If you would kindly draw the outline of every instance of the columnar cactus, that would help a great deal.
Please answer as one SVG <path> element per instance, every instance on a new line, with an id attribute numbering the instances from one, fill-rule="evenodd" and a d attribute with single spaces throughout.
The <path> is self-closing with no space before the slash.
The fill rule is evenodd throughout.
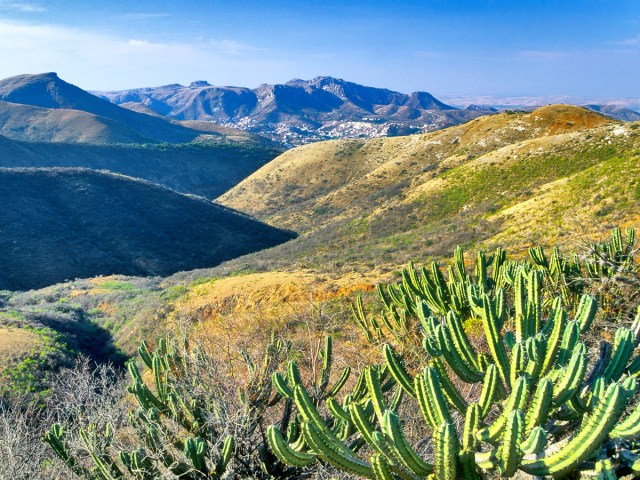
<path id="1" fill-rule="evenodd" d="M 402 282 L 396 286 L 380 288 L 386 319 L 379 323 L 367 316 L 360 300 L 354 305 L 357 321 L 371 340 L 385 340 L 384 328 L 396 343 L 401 342 L 403 332 L 420 334 L 423 338 L 423 359 L 429 364 L 418 373 L 407 367 L 392 345 L 383 344 L 384 367 L 366 367 L 363 373 L 366 395 L 347 395 L 341 403 L 334 398 L 314 403 L 299 380 L 291 392 L 301 415 L 301 439 L 286 439 L 276 426 L 269 427 L 270 447 L 283 462 L 305 466 L 320 460 L 352 474 L 374 479 L 475 478 L 497 475 L 513 477 L 519 470 L 534 475 L 560 477 L 577 470 L 622 473 L 640 469 L 640 413 L 637 377 L 640 373 L 640 354 L 633 355 L 639 342 L 640 312 L 632 328 L 621 327 L 615 332 L 613 344 L 604 343 L 596 363 L 589 359 L 598 353 L 584 341 L 597 313 L 597 298 L 583 294 L 569 312 L 564 308 L 562 291 L 553 297 L 546 288 L 544 266 L 507 262 L 502 251 L 493 256 L 493 271 L 486 268 L 492 261 L 479 254 L 475 275 L 466 274 L 461 250 L 457 250 L 447 281 L 436 265 L 418 272 L 412 267 L 404 272 Z M 404 433 L 399 393 L 419 407 L 431 436 L 434 459 L 423 458 Z M 462 326 L 470 319 L 482 323 L 487 347 L 471 341 Z M 383 394 L 382 372 L 395 380 L 392 390 Z M 464 384 L 477 385 L 482 388 L 460 389 Z M 464 419 L 458 431 L 456 419 Z"/>
<path id="2" fill-rule="evenodd" d="M 139 405 L 138 410 L 129 412 L 129 423 L 137 439 L 138 448 L 132 451 L 123 449 L 113 444 L 114 430 L 110 424 L 103 433 L 93 425 L 79 431 L 82 443 L 93 467 L 82 461 L 67 443 L 65 428 L 55 424 L 44 438 L 58 455 L 79 477 L 95 479 L 138 479 L 175 478 L 188 479 L 221 478 L 233 463 L 243 461 L 262 443 L 259 429 L 265 410 L 279 401 L 280 396 L 272 391 L 271 374 L 287 354 L 288 344 L 273 339 L 267 347 L 262 364 L 257 367 L 247 354 L 243 354 L 249 368 L 249 379 L 238 393 L 244 409 L 239 416 L 239 420 L 232 428 L 222 391 L 216 393 L 216 384 L 206 384 L 196 371 L 207 361 L 207 354 L 197 346 L 179 345 L 177 341 L 161 339 L 156 350 L 151 352 L 144 341 L 138 352 L 150 378 L 147 382 L 134 362 L 129 362 L 128 367 L 132 382 L 128 389 Z M 273 469 L 268 475 L 286 477 L 291 473 L 291 468 Z M 243 465 L 235 465 L 235 470 L 241 473 Z M 276 466 L 263 464 L 265 470 Z M 285 407 L 284 414 L 291 410 Z M 255 464 L 260 465 L 257 457 Z"/>

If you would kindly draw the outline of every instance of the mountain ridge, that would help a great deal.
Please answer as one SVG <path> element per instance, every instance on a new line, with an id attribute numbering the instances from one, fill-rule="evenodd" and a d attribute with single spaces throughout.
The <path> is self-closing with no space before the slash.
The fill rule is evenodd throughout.
<path id="1" fill-rule="evenodd" d="M 188 86 L 174 84 L 157 87 L 146 87 L 120 91 L 92 92 L 103 99 L 132 107 L 137 104 L 163 115 L 182 120 L 197 119 L 248 130 L 289 145 L 296 145 L 312 141 L 350 136 L 373 137 L 390 134 L 410 133 L 432 130 L 459 123 L 484 114 L 494 113 L 491 109 L 457 109 L 441 102 L 427 92 L 402 93 L 382 88 L 368 87 L 332 77 L 322 76 L 309 80 L 294 79 L 282 84 L 264 84 L 252 89 L 246 87 L 214 86 L 204 81 L 194 82 Z"/>
<path id="2" fill-rule="evenodd" d="M 19 140 L 54 141 L 96 143 L 187 143 L 200 140 L 217 140 L 232 132 L 221 128 L 217 131 L 210 125 L 200 131 L 199 124 L 184 125 L 160 116 L 154 116 L 113 104 L 63 80 L 54 72 L 39 74 L 24 74 L 0 80 L 0 99 L 3 103 L 0 113 L 0 132 Z M 95 132 L 87 137 L 86 125 Z M 94 133 L 101 129 L 103 136 Z M 58 128 L 61 121 L 66 128 Z"/>

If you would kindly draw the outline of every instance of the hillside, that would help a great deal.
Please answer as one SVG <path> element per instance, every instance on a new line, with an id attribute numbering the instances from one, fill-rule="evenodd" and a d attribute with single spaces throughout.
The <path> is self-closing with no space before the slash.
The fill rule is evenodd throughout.
<path id="1" fill-rule="evenodd" d="M 204 81 L 197 81 L 186 87 L 178 84 L 111 92 L 94 92 L 100 97 L 133 110 L 162 115 L 181 120 L 205 120 L 254 132 L 289 145 L 298 145 L 312 141 L 349 137 L 375 137 L 428 131 L 460 123 L 479 116 L 493 113 L 493 109 L 457 109 L 441 102 L 427 92 L 415 92 L 409 95 L 385 89 L 369 87 L 330 77 L 318 77 L 308 81 L 295 79 L 284 84 L 262 85 L 256 88 L 214 86 Z"/>
<path id="2" fill-rule="evenodd" d="M 463 125 L 424 135 L 370 140 L 343 140 L 304 146 L 288 151 L 255 173 L 219 199 L 221 203 L 246 211 L 271 224 L 285 228 L 295 225 L 301 235 L 297 240 L 270 252 L 268 258 L 259 254 L 243 260 L 257 268 L 276 268 L 298 262 L 323 270 L 337 267 L 366 269 L 368 265 L 398 265 L 412 258 L 440 257 L 448 254 L 456 244 L 475 245 L 493 245 L 498 239 L 504 246 L 515 245 L 519 250 L 544 236 L 553 242 L 555 236 L 604 230 L 614 221 L 621 223 L 637 221 L 636 209 L 640 198 L 629 185 L 629 178 L 638 178 L 640 141 L 637 124 L 619 124 L 603 116 L 578 107 L 560 105 L 540 108 L 531 113 L 506 113 L 478 119 Z"/>
<path id="3" fill-rule="evenodd" d="M 89 277 L 118 273 L 130 275 L 165 275 L 199 267 L 210 267 L 237 256 L 272 246 L 292 238 L 291 233 L 275 229 L 231 210 L 206 201 L 185 196 L 155 185 L 119 175 L 82 169 L 0 169 L 0 196 L 11 201 L 11 206 L 0 213 L 1 236 L 0 245 L 3 267 L 0 273 L 0 289 L 21 290 L 40 287 L 76 277 Z"/>
<path id="4" fill-rule="evenodd" d="M 281 153 L 281 149 L 249 141 L 223 141 L 216 143 L 181 144 L 101 145 L 73 143 L 39 142 L 24 142 L 7 139 L 0 134 L 0 167 L 80 167 L 114 172 L 150 181 L 183 193 L 195 194 L 211 199 L 216 198 Z"/>
<path id="5" fill-rule="evenodd" d="M 31 141 L 100 143 L 186 143 L 194 141 L 219 141 L 230 134 L 243 141 L 257 142 L 257 138 L 247 133 L 213 128 L 206 125 L 192 124 L 188 126 L 162 118 L 120 107 L 97 97 L 61 79 L 54 72 L 34 75 L 21 75 L 0 80 L 0 133 L 16 140 Z"/>

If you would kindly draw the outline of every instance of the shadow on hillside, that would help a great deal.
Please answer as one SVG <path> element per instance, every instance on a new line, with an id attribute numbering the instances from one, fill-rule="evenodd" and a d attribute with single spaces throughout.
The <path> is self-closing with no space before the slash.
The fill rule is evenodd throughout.
<path id="1" fill-rule="evenodd" d="M 79 314 L 76 320 L 72 321 L 43 314 L 36 319 L 39 323 L 60 333 L 69 347 L 77 352 L 89 358 L 98 364 L 110 363 L 117 367 L 123 367 L 129 357 L 122 352 L 115 344 L 112 334 L 106 329 L 85 317 L 84 312 L 76 312 Z"/>

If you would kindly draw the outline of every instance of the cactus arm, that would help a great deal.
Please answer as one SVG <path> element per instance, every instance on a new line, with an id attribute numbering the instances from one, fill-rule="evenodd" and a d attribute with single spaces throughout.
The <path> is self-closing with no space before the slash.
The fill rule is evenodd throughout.
<path id="1" fill-rule="evenodd" d="M 436 326 L 436 333 L 441 351 L 448 364 L 460 379 L 467 383 L 476 383 L 483 379 L 483 373 L 474 368 L 474 364 L 470 364 L 457 349 L 451 337 L 450 330 L 443 325 Z"/>
<path id="2" fill-rule="evenodd" d="M 222 476 L 225 472 L 235 452 L 235 441 L 233 437 L 229 435 L 225 438 L 221 454 L 216 464 L 215 470 L 217 475 Z"/>
<path id="3" fill-rule="evenodd" d="M 477 354 L 464 330 L 460 317 L 451 310 L 447 315 L 447 326 L 449 327 L 452 339 L 456 348 L 463 359 L 474 369 L 478 370 L 479 366 L 477 360 Z"/>
<path id="4" fill-rule="evenodd" d="M 496 442 L 500 437 L 505 427 L 510 412 L 516 410 L 522 410 L 528 397 L 528 380 L 524 377 L 519 377 L 516 382 L 512 391 L 506 402 L 504 409 L 500 416 L 489 426 L 478 431 L 476 437 L 480 440 L 488 442 Z"/>
<path id="5" fill-rule="evenodd" d="M 344 386 L 350 376 L 351 372 L 351 367 L 347 366 L 342 371 L 338 379 L 327 395 L 329 397 L 333 397 L 337 395 Z"/>
<path id="6" fill-rule="evenodd" d="M 329 440 L 332 442 L 333 448 L 341 451 L 346 455 L 351 455 L 351 452 L 348 448 L 330 429 L 315 407 L 309 395 L 301 385 L 297 385 L 294 389 L 294 400 L 299 411 L 305 422 L 311 424 Z M 308 440 L 305 435 L 305 440 Z"/>
<path id="7" fill-rule="evenodd" d="M 637 440 L 640 436 L 640 404 L 638 404 L 631 414 L 620 423 L 612 430 L 611 435 L 612 438 L 619 438 L 627 440 Z"/>
<path id="8" fill-rule="evenodd" d="M 523 455 L 537 454 L 541 452 L 546 444 L 547 438 L 545 430 L 539 426 L 535 426 L 531 431 L 531 432 L 524 442 L 520 446 Z"/>
<path id="9" fill-rule="evenodd" d="M 477 471 L 475 460 L 475 451 L 477 450 L 478 442 L 476 438 L 476 433 L 479 428 L 481 417 L 481 410 L 478 403 L 471 403 L 466 412 L 462 441 L 462 449 L 459 455 L 459 460 L 463 473 L 463 478 L 473 480 L 478 480 L 480 477 Z"/>
<path id="10" fill-rule="evenodd" d="M 188 437 L 184 443 L 184 454 L 191 462 L 195 470 L 204 474 L 208 472 L 205 456 L 206 452 L 206 442 L 196 437 Z"/>
<path id="11" fill-rule="evenodd" d="M 509 364 L 507 354 L 499 331 L 497 327 L 498 320 L 496 316 L 494 308 L 488 295 L 484 294 L 482 297 L 482 304 L 483 312 L 481 317 L 483 326 L 491 354 L 493 357 L 500 376 L 505 385 L 509 387 Z"/>
<path id="12" fill-rule="evenodd" d="M 607 381 L 617 381 L 625 369 L 625 368 L 634 349 L 634 338 L 633 333 L 628 329 L 624 328 L 620 328 L 616 331 L 614 349 L 611 359 L 606 368 L 603 375 Z"/>
<path id="13" fill-rule="evenodd" d="M 456 431 L 453 425 L 449 423 L 442 423 L 437 429 L 434 434 L 435 466 L 434 470 L 435 478 L 439 480 L 456 480 L 457 476 L 458 453 L 459 447 Z"/>
<path id="14" fill-rule="evenodd" d="M 516 340 L 518 342 L 522 342 L 529 336 L 529 332 L 527 331 L 528 325 L 526 321 L 526 284 L 523 270 L 519 270 L 516 276 L 514 284 L 514 297 L 515 316 L 514 320 Z"/>
<path id="15" fill-rule="evenodd" d="M 409 444 L 405 438 L 399 418 L 395 413 L 386 411 L 384 421 L 384 428 L 386 433 L 390 438 L 397 451 L 400 458 L 406 467 L 415 474 L 420 476 L 424 476 L 433 472 L 433 466 L 422 460 Z"/>
<path id="16" fill-rule="evenodd" d="M 530 270 L 527 285 L 527 313 L 526 313 L 528 325 L 527 326 L 527 333 L 530 335 L 537 333 L 539 331 L 541 323 L 542 307 L 542 284 L 541 272 L 537 270 Z"/>
<path id="17" fill-rule="evenodd" d="M 520 446 L 523 440 L 524 426 L 524 420 L 521 409 L 509 412 L 499 452 L 499 466 L 502 476 L 507 477 L 513 476 L 517 470 L 521 457 L 521 453 Z"/>
<path id="18" fill-rule="evenodd" d="M 516 343 L 513 348 L 511 352 L 510 371 L 510 384 L 514 385 L 518 377 L 523 373 L 526 367 L 525 349 L 522 343 Z"/>
<path id="19" fill-rule="evenodd" d="M 586 347 L 582 344 L 578 344 L 574 350 L 568 366 L 559 382 L 554 388 L 553 403 L 557 406 L 561 406 L 571 398 L 578 390 L 582 384 L 587 370 L 588 360 L 586 353 Z"/>
<path id="20" fill-rule="evenodd" d="M 44 440 L 50 445 L 56 455 L 77 475 L 82 478 L 91 478 L 92 476 L 88 469 L 77 463 L 76 458 L 70 455 L 68 447 L 65 440 L 66 434 L 64 427 L 59 424 L 54 424 L 44 436 Z"/>
<path id="21" fill-rule="evenodd" d="M 279 394 L 288 399 L 293 398 L 293 392 L 289 386 L 284 378 L 278 372 L 274 372 L 272 376 L 272 382 L 275 388 Z"/>
<path id="22" fill-rule="evenodd" d="M 392 474 L 388 464 L 382 457 L 380 454 L 376 454 L 370 457 L 371 466 L 373 471 L 375 480 L 395 480 L 396 477 Z"/>
<path id="23" fill-rule="evenodd" d="M 272 451 L 281 462 L 296 467 L 304 467 L 316 462 L 316 455 L 297 451 L 289 446 L 289 445 L 284 439 L 279 429 L 274 425 L 270 425 L 267 429 L 267 440 Z"/>
<path id="24" fill-rule="evenodd" d="M 490 364 L 486 370 L 481 393 L 479 400 L 479 404 L 482 418 L 486 417 L 497 396 L 499 378 L 498 380 L 498 372 L 497 368 L 494 364 Z"/>
<path id="25" fill-rule="evenodd" d="M 324 392 L 328 386 L 330 379 L 333 360 L 332 349 L 332 338 L 330 335 L 326 335 L 324 349 L 320 352 L 323 362 L 321 370 L 321 375 L 320 382 L 318 388 L 319 391 Z"/>
<path id="26" fill-rule="evenodd" d="M 335 443 L 329 438 L 312 423 L 303 422 L 301 426 L 302 432 L 306 442 L 315 452 L 319 458 L 339 469 L 355 475 L 359 475 L 366 478 L 373 479 L 374 475 L 370 464 L 354 456 L 350 452 L 346 453 L 343 449 L 336 447 Z"/>
<path id="27" fill-rule="evenodd" d="M 373 405 L 376 416 L 379 424 L 383 424 L 384 418 L 384 412 L 386 407 L 380 383 L 379 373 L 372 367 L 370 366 L 365 368 L 365 379 L 369 393 L 369 396 Z"/>
<path id="28" fill-rule="evenodd" d="M 350 422 L 351 418 L 347 411 L 343 408 L 335 398 L 330 397 L 325 402 L 328 409 L 334 417 L 346 422 Z"/>
<path id="29" fill-rule="evenodd" d="M 451 423 L 452 420 L 448 404 L 442 391 L 438 376 L 436 370 L 432 367 L 425 367 L 422 378 L 425 380 L 420 383 L 420 387 L 424 389 L 424 396 L 427 398 L 433 413 L 432 415 L 437 425 L 444 423 Z"/>
<path id="30" fill-rule="evenodd" d="M 138 350 L 139 355 L 147 367 L 147 368 L 151 369 L 152 367 L 152 359 L 150 351 L 146 342 L 142 341 L 140 346 Z"/>
<path id="31" fill-rule="evenodd" d="M 601 445 L 602 441 L 606 438 L 621 415 L 625 402 L 624 393 L 620 385 L 614 383 L 609 386 L 604 398 L 599 401 L 593 414 L 587 418 L 578 434 L 568 443 L 558 451 L 551 455 L 534 461 L 524 461 L 520 467 L 523 471 L 532 475 L 552 475 L 556 477 L 560 477 L 573 470 L 594 453 Z"/>
<path id="32" fill-rule="evenodd" d="M 419 406 L 424 418 L 433 432 L 438 426 L 433 410 L 424 385 L 424 378 L 422 374 L 417 374 L 414 380 L 415 389 Z"/>
<path id="33" fill-rule="evenodd" d="M 412 379 L 405 369 L 401 359 L 396 356 L 391 345 L 385 344 L 383 348 L 383 352 L 386 364 L 392 376 L 394 377 L 396 381 L 411 397 L 416 398 L 416 394 L 413 385 Z"/>
<path id="34" fill-rule="evenodd" d="M 442 362 L 438 359 L 433 359 L 432 363 L 438 374 L 438 378 L 441 384 L 442 390 L 450 405 L 451 405 L 462 414 L 465 414 L 468 407 L 467 402 L 457 388 L 450 379 L 446 369 Z"/>
<path id="35" fill-rule="evenodd" d="M 561 308 L 555 309 L 552 317 L 547 321 L 554 323 L 547 344 L 547 348 L 542 369 L 540 373 L 542 375 L 548 374 L 554 366 L 556 361 L 557 356 L 560 350 L 562 337 L 565 329 L 567 316 L 566 312 Z"/>
<path id="36" fill-rule="evenodd" d="M 574 321 L 571 321 L 567 323 L 564 333 L 562 342 L 556 363 L 556 366 L 564 366 L 569 360 L 570 356 L 579 340 L 580 331 L 578 323 Z"/>
<path id="37" fill-rule="evenodd" d="M 576 313 L 575 319 L 579 324 L 581 333 L 586 332 L 590 327 L 597 313 L 598 306 L 596 298 L 589 295 L 583 295 L 580 300 Z"/>
<path id="38" fill-rule="evenodd" d="M 548 379 L 542 379 L 538 384 L 537 388 L 526 416 L 526 422 L 525 435 L 529 435 L 534 428 L 543 424 L 547 418 L 547 416 L 552 405 L 553 393 L 553 383 Z"/>

